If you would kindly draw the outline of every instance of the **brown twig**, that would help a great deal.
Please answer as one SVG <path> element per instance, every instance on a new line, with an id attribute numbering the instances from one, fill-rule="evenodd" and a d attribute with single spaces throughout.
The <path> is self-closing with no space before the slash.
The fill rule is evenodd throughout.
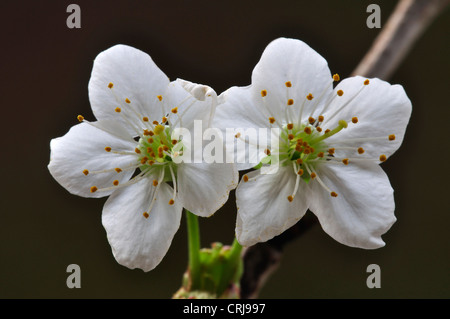
<path id="1" fill-rule="evenodd" d="M 376 77 L 387 80 L 397 68 L 406 55 L 411 49 L 416 40 L 420 37 L 427 27 L 436 17 L 450 2 L 450 0 L 402 0 L 398 2 L 397 6 L 378 36 L 370 49 L 353 72 L 352 75 L 359 75 L 367 77 Z"/>
<path id="2" fill-rule="evenodd" d="M 370 49 L 352 74 L 368 77 L 376 77 L 386 80 L 390 77 L 411 49 L 414 43 L 443 8 L 450 3 L 450 0 L 400 0 L 397 6 Z M 266 281 L 277 268 L 281 262 L 283 247 L 289 242 L 296 239 L 314 226 L 318 224 L 317 220 L 312 214 L 308 214 L 295 225 L 280 235 L 266 242 L 249 247 L 243 251 L 244 271 L 241 280 L 241 299 L 257 298 L 260 290 Z"/>

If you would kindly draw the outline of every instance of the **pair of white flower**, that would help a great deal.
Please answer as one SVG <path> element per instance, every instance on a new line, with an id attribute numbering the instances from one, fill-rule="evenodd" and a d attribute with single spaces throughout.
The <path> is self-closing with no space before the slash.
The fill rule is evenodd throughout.
<path id="1" fill-rule="evenodd" d="M 395 221 L 393 191 L 386 175 L 378 164 L 388 158 L 401 144 L 411 111 L 411 104 L 401 86 L 389 84 L 380 80 L 355 77 L 344 80 L 333 90 L 333 82 L 339 80 L 337 75 L 332 76 L 324 59 L 302 41 L 280 38 L 269 44 L 253 72 L 251 85 L 247 87 L 232 87 L 218 97 L 212 88 L 180 80 L 171 82 L 146 53 L 121 44 L 102 52 L 95 60 L 89 87 L 89 95 L 96 122 L 89 122 L 79 115 L 81 123 L 73 127 L 65 136 L 52 140 L 49 169 L 54 178 L 71 193 L 87 197 L 110 196 L 104 206 L 102 220 L 116 260 L 123 265 L 148 271 L 157 266 L 166 253 L 179 226 L 183 207 L 199 216 L 209 217 L 227 201 L 229 192 L 237 186 L 236 193 L 238 212 L 235 235 L 242 245 L 247 246 L 272 238 L 296 223 L 309 209 L 316 214 L 324 230 L 342 244 L 364 248 L 376 248 L 384 245 L 381 237 Z M 276 174 L 261 174 L 259 169 L 245 175 L 237 187 L 238 175 L 235 164 L 175 163 L 173 159 L 184 152 L 187 146 L 182 139 L 172 139 L 173 129 L 182 127 L 192 131 L 194 120 L 201 120 L 204 128 L 280 128 L 279 147 L 265 151 L 269 164 L 274 154 L 278 156 L 280 165 Z M 238 169 L 250 169 L 252 164 L 239 164 Z M 257 144 L 248 143 L 259 151 Z"/>

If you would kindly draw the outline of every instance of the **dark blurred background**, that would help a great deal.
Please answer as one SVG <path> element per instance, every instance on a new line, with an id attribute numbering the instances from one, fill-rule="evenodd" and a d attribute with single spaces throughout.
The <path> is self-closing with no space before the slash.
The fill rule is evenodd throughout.
<path id="1" fill-rule="evenodd" d="M 186 235 L 184 219 L 167 255 L 156 269 L 148 273 L 123 267 L 115 261 L 100 220 L 104 199 L 87 199 L 71 195 L 52 178 L 47 169 L 50 139 L 63 135 L 77 122 L 76 115 L 83 114 L 88 120 L 94 120 L 89 103 L 87 87 L 94 58 L 102 51 L 118 43 L 128 44 L 149 53 L 158 66 L 172 79 L 181 78 L 211 86 L 219 93 L 234 85 L 249 85 L 252 71 L 266 45 L 279 36 L 300 38 L 326 58 L 333 73 L 348 76 L 366 52 L 380 30 L 366 27 L 366 9 L 369 3 L 380 4 L 383 27 L 397 1 L 328 0 L 316 1 L 279 0 L 241 1 L 156 1 L 73 1 L 1 1 L 0 8 L 1 55 L 2 143 L 1 157 L 0 266 L 0 298 L 169 298 L 179 287 L 187 262 Z M 395 191 L 397 222 L 383 238 L 387 244 L 384 248 L 368 251 L 344 246 L 334 241 L 317 225 L 302 237 L 286 246 L 280 268 L 269 279 L 259 296 L 263 298 L 450 298 L 449 189 L 449 150 L 448 135 L 450 67 L 450 11 L 446 10 L 430 26 L 389 81 L 403 85 L 413 104 L 413 113 L 402 148 L 382 166 L 388 174 Z M 228 203 L 211 218 L 201 220 L 202 246 L 208 246 L 214 241 L 232 243 L 236 216 L 233 192 Z M 81 6 L 81 29 L 68 29 L 66 8 L 71 2 Z M 381 267 L 381 289 L 370 289 L 366 287 L 367 266 L 374 263 Z M 66 284 L 68 264 L 78 264 L 81 268 L 81 289 L 68 289 Z"/>

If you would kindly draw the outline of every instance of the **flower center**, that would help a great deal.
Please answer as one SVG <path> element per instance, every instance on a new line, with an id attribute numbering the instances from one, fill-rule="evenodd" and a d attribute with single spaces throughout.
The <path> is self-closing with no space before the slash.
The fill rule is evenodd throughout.
<path id="1" fill-rule="evenodd" d="M 114 83 L 108 83 L 108 87 L 116 100 L 117 104 L 112 111 L 120 118 L 131 128 L 135 131 L 136 140 L 138 142 L 134 150 L 119 150 L 115 149 L 110 146 L 105 146 L 104 150 L 109 153 L 129 156 L 132 155 L 137 157 L 136 162 L 126 167 L 119 167 L 107 169 L 99 171 L 91 171 L 85 168 L 82 172 L 85 176 L 99 174 L 119 174 L 123 172 L 138 169 L 134 176 L 129 180 L 124 183 L 119 183 L 119 179 L 113 181 L 112 185 L 104 187 L 90 186 L 91 193 L 121 188 L 138 182 L 145 178 L 153 178 L 152 184 L 155 188 L 153 192 L 153 197 L 147 210 L 142 214 L 147 220 L 155 203 L 157 194 L 160 187 L 163 182 L 170 182 L 173 187 L 173 195 L 167 204 L 174 205 L 177 194 L 177 183 L 176 178 L 177 166 L 173 159 L 183 154 L 183 144 L 182 140 L 171 140 L 172 128 L 182 123 L 182 114 L 179 114 L 178 107 L 184 103 L 189 101 L 190 97 L 185 98 L 178 106 L 167 109 L 164 104 L 163 95 L 156 96 L 154 103 L 160 103 L 163 116 L 159 119 L 151 121 L 145 114 L 141 114 L 140 109 L 137 105 L 134 105 L 133 99 L 120 97 L 114 92 Z M 98 129 L 104 129 L 85 120 L 83 116 L 79 115 L 77 120 L 93 125 Z M 193 105 L 195 101 L 183 107 L 185 111 Z M 111 134 L 108 130 L 104 130 L 108 133 Z M 175 116 L 175 119 L 170 117 Z"/>

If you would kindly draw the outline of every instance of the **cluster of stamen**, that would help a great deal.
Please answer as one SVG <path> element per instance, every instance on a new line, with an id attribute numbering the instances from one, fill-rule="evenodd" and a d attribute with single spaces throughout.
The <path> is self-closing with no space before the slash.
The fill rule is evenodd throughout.
<path id="1" fill-rule="evenodd" d="M 173 161 L 174 157 L 182 155 L 183 149 L 183 144 L 178 140 L 171 139 L 171 128 L 176 124 L 181 124 L 181 116 L 178 107 L 189 99 L 187 98 L 179 105 L 174 107 L 160 119 L 151 120 L 148 116 L 140 114 L 137 107 L 134 107 L 133 101 L 128 98 L 121 99 L 114 93 L 114 84 L 110 82 L 107 86 L 113 94 L 118 105 L 113 107 L 113 111 L 119 116 L 131 127 L 136 131 L 136 135 L 137 145 L 133 151 L 118 150 L 114 149 L 110 146 L 105 146 L 104 151 L 108 153 L 124 155 L 134 155 L 137 161 L 126 167 L 117 167 L 100 171 L 91 171 L 84 169 L 81 173 L 87 176 L 95 174 L 106 173 L 118 175 L 123 172 L 132 170 L 136 171 L 135 176 L 124 183 L 120 183 L 118 179 L 114 179 L 111 185 L 101 188 L 94 185 L 90 187 L 90 193 L 105 191 L 130 185 L 136 183 L 145 178 L 156 175 L 158 179 L 154 179 L 152 184 L 155 188 L 151 202 L 147 210 L 142 213 L 143 217 L 148 218 L 156 200 L 156 196 L 160 187 L 163 182 L 171 182 L 174 190 L 173 195 L 167 204 L 174 205 L 177 193 L 176 176 L 176 166 Z M 164 103 L 163 96 L 159 95 L 155 97 L 156 103 Z M 81 122 L 91 123 L 83 118 L 80 114 L 77 118 Z M 171 115 L 176 115 L 176 117 L 172 122 Z M 164 105 L 161 105 L 161 109 L 164 110 Z M 188 109 L 193 103 L 187 106 Z"/>
<path id="2" fill-rule="evenodd" d="M 268 118 L 270 125 L 276 125 L 281 129 L 280 142 L 278 153 L 280 166 L 291 165 L 296 176 L 296 183 L 292 194 L 287 197 L 288 201 L 293 202 L 299 186 L 300 180 L 309 183 L 314 180 L 318 183 L 329 193 L 331 197 L 338 197 L 337 193 L 329 188 L 320 177 L 318 172 L 320 164 L 335 164 L 348 165 L 355 161 L 367 160 L 384 162 L 387 158 L 383 153 L 377 158 L 358 157 L 365 153 L 364 147 L 358 146 L 347 147 L 336 145 L 330 148 L 328 138 L 337 134 L 343 129 L 347 129 L 349 124 L 357 124 L 360 120 L 355 116 L 349 119 L 340 119 L 336 127 L 326 128 L 324 131 L 322 127 L 327 124 L 325 117 L 321 114 L 315 118 L 313 116 L 319 101 L 315 102 L 313 93 L 309 93 L 305 96 L 305 100 L 298 103 L 289 97 L 289 90 L 293 89 L 295 84 L 288 80 L 285 84 L 287 90 L 287 95 L 286 99 L 287 103 L 285 116 L 283 120 L 270 113 L 270 108 L 266 107 L 265 97 L 271 92 L 267 90 L 261 90 L 261 96 L 266 110 L 270 116 Z M 335 116 L 357 96 L 370 82 L 368 79 L 364 80 L 362 88 L 352 97 L 340 106 L 334 114 L 329 115 L 329 120 Z M 348 157 L 342 158 L 336 155 L 336 150 L 354 150 L 355 157 Z M 313 103 L 311 115 L 305 119 L 302 114 L 305 103 Z M 358 139 L 361 141 L 379 139 L 389 141 L 395 140 L 395 135 L 392 134 L 387 137 L 365 138 Z M 296 107 L 297 104 L 300 108 L 299 113 L 299 118 L 295 118 L 289 108 Z M 344 91 L 340 89 L 336 91 L 335 99 L 344 96 Z M 334 74 L 331 81 L 340 81 L 339 74 Z M 324 107 L 324 111 L 331 102 L 329 100 Z M 323 96 L 325 91 L 318 95 L 320 100 Z M 265 154 L 270 157 L 271 153 L 268 149 Z M 244 175 L 244 182 L 248 181 L 248 176 Z"/>

